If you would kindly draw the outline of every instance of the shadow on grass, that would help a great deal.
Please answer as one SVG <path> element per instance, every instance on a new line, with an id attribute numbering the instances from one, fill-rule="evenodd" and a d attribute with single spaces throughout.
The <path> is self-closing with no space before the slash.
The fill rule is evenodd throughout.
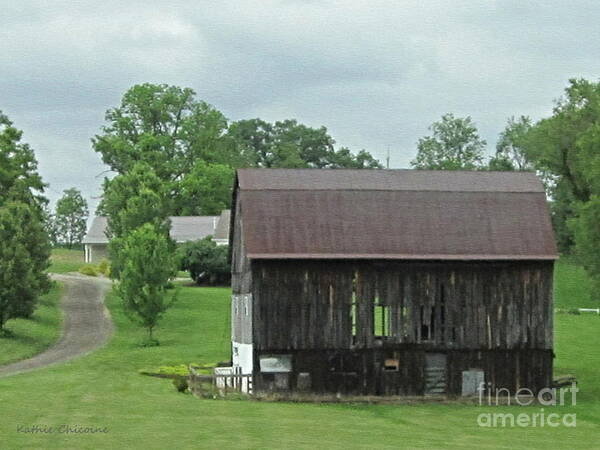
<path id="1" fill-rule="evenodd" d="M 17 343 L 21 343 L 27 345 L 34 345 L 38 343 L 38 341 L 35 337 L 21 334 L 18 334 L 13 331 L 9 329 L 4 329 L 0 334 L 0 339 L 10 340 Z"/>

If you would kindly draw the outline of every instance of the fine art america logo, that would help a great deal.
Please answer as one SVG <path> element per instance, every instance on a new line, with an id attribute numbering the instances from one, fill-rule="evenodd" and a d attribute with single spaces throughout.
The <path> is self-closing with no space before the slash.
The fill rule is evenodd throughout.
<path id="1" fill-rule="evenodd" d="M 480 406 L 530 406 L 536 401 L 540 406 L 539 410 L 535 412 L 510 413 L 500 412 L 480 413 L 477 418 L 477 424 L 481 427 L 555 427 L 563 426 L 568 427 L 576 427 L 576 413 L 562 414 L 552 411 L 551 407 L 570 405 L 576 406 L 576 395 L 579 390 L 574 382 L 570 387 L 562 389 L 550 388 L 541 389 L 536 397 L 532 390 L 527 388 L 520 388 L 513 394 L 506 388 L 492 390 L 491 383 L 480 383 L 478 389 Z"/>
<path id="2" fill-rule="evenodd" d="M 16 430 L 18 433 L 33 434 L 104 434 L 108 433 L 108 427 L 85 426 L 79 425 L 70 425 L 64 424 L 59 426 L 37 425 L 17 425 Z"/>

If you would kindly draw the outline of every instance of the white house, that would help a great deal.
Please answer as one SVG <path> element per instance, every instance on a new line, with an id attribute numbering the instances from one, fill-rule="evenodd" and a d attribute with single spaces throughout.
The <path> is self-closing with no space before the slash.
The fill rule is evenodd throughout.
<path id="1" fill-rule="evenodd" d="M 171 225 L 170 236 L 175 242 L 180 243 L 202 239 L 211 235 L 218 245 L 223 245 L 228 243 L 229 230 L 229 211 L 227 210 L 222 212 L 221 216 L 174 216 L 170 217 Z M 91 227 L 83 240 L 84 248 L 84 260 L 88 263 L 97 263 L 104 259 L 108 259 L 108 244 L 109 240 L 106 234 L 107 230 L 107 217 L 99 216 L 93 219 Z"/>

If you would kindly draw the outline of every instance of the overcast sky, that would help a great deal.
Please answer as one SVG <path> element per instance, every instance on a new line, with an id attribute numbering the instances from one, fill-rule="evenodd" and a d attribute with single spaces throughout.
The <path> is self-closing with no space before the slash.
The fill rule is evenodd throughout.
<path id="1" fill-rule="evenodd" d="M 508 116 L 526 114 L 538 119 L 551 113 L 554 99 L 560 96 L 570 77 L 583 77 L 597 81 L 600 70 L 600 3 L 593 1 L 385 1 L 193 1 L 179 2 L 153 1 L 10 1 L 0 1 L 0 107 L 24 133 L 24 140 L 35 148 L 42 176 L 51 185 L 47 195 L 54 201 L 64 188 L 78 187 L 94 207 L 105 168 L 91 148 L 90 139 L 103 126 L 105 110 L 118 104 L 123 93 L 133 84 L 145 82 L 165 83 L 194 88 L 200 98 L 212 104 L 232 120 L 257 117 L 270 121 L 293 117 L 310 126 L 326 126 L 339 145 L 367 150 L 383 161 L 389 146 L 392 167 L 409 167 L 418 138 L 428 134 L 428 126 L 447 112 L 473 117 L 491 152 Z"/>

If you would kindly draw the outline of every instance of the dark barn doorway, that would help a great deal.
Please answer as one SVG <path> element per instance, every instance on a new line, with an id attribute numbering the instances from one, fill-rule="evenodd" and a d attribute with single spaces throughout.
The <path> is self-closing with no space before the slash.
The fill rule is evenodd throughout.
<path id="1" fill-rule="evenodd" d="M 446 355 L 442 353 L 425 353 L 425 384 L 424 395 L 442 395 L 446 393 L 446 376 L 447 368 Z"/>

